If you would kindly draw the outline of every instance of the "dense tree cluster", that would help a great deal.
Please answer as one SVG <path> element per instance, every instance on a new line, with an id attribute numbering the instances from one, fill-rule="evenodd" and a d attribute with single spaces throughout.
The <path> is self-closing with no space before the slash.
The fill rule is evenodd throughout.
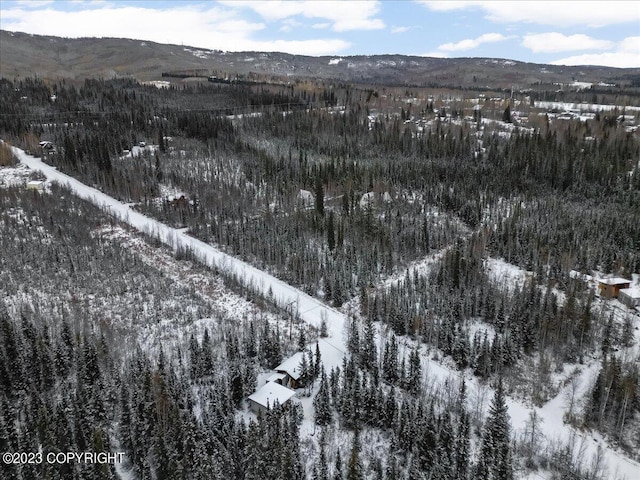
<path id="1" fill-rule="evenodd" d="M 609 432 L 616 437 L 626 446 L 631 449 L 637 448 L 639 443 L 637 438 L 633 438 L 625 427 L 627 422 L 633 419 L 636 413 L 640 411 L 640 370 L 637 364 L 630 362 L 623 362 L 613 356 L 604 358 L 589 400 L 585 413 L 585 419 L 588 424 L 596 426 Z"/>

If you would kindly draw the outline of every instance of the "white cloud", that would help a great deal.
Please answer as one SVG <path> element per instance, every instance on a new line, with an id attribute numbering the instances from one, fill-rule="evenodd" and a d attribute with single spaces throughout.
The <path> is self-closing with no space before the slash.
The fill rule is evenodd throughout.
<path id="1" fill-rule="evenodd" d="M 313 0 L 296 2 L 277 0 L 268 1 L 256 0 L 224 0 L 219 3 L 234 9 L 247 8 L 255 12 L 268 22 L 274 21 L 296 16 L 301 16 L 311 19 L 320 19 L 329 21 L 336 32 L 340 32 L 356 30 L 371 30 L 384 28 L 386 24 L 380 19 L 375 17 L 380 9 L 380 2 L 376 0 L 350 1 L 323 1 Z"/>
<path id="2" fill-rule="evenodd" d="M 408 31 L 414 27 L 402 26 L 392 26 L 390 29 L 391 33 L 395 34 L 400 33 L 404 33 Z"/>
<path id="3" fill-rule="evenodd" d="M 606 53 L 584 54 L 564 58 L 550 62 L 550 64 L 557 65 L 566 65 L 570 66 L 583 65 L 594 65 L 621 68 L 627 68 L 640 67 L 639 53 L 611 52 Z"/>
<path id="4" fill-rule="evenodd" d="M 85 6 L 100 6 L 113 5 L 112 3 L 106 0 L 68 0 L 70 3 L 75 4 L 81 4 Z M 29 0 L 25 0 L 26 2 L 31 1 Z"/>
<path id="5" fill-rule="evenodd" d="M 109 37 L 134 38 L 162 43 L 181 44 L 202 48 L 235 51 L 281 51 L 295 54 L 316 55 L 328 55 L 340 53 L 350 46 L 348 42 L 335 38 L 290 41 L 286 40 L 257 40 L 251 37 L 254 33 L 265 29 L 265 24 L 261 22 L 251 22 L 238 17 L 236 11 L 218 7 L 204 8 L 178 4 L 176 7 L 164 9 L 133 7 L 114 7 L 83 9 L 72 11 L 61 11 L 50 8 L 42 10 L 9 9 L 3 10 L 0 20 L 0 29 L 12 31 L 21 31 L 36 34 L 69 37 Z"/>
<path id="6" fill-rule="evenodd" d="M 433 11 L 467 10 L 471 8 L 481 9 L 484 13 L 486 19 L 500 23 L 528 23 L 544 25 L 565 26 L 586 25 L 592 27 L 599 27 L 640 21 L 640 4 L 636 1 L 593 1 L 580 4 L 574 1 L 512 1 L 506 2 L 484 1 L 418 1 Z"/>
<path id="7" fill-rule="evenodd" d="M 619 42 L 615 51 L 598 53 L 590 53 L 563 58 L 549 63 L 557 65 L 600 65 L 621 68 L 629 68 L 640 67 L 640 36 L 628 37 Z"/>
<path id="8" fill-rule="evenodd" d="M 628 53 L 634 53 L 640 57 L 640 36 L 633 36 L 631 37 L 627 37 L 621 41 L 618 45 L 618 51 Z"/>
<path id="9" fill-rule="evenodd" d="M 314 29 L 326 29 L 330 27 L 331 27 L 331 23 L 316 23 L 312 25 L 313 30 Z"/>
<path id="10" fill-rule="evenodd" d="M 497 33 L 486 33 L 474 39 L 465 39 L 455 43 L 446 43 L 438 46 L 438 50 L 450 52 L 470 50 L 476 48 L 482 44 L 487 43 L 492 43 L 506 40 L 510 38 Z"/>
<path id="11" fill-rule="evenodd" d="M 462 9 L 466 9 L 470 7 L 477 6 L 481 6 L 483 2 L 479 1 L 459 1 L 453 2 L 449 0 L 440 1 L 420 0 L 415 0 L 419 3 L 425 5 L 430 9 L 434 11 L 450 11 Z"/>
<path id="12" fill-rule="evenodd" d="M 615 44 L 611 41 L 596 39 L 583 34 L 578 34 L 567 36 L 561 33 L 555 32 L 535 34 L 528 34 L 523 37 L 522 45 L 535 53 L 554 53 L 567 51 L 604 50 L 612 48 Z"/>
<path id="13" fill-rule="evenodd" d="M 21 7 L 26 8 L 40 8 L 44 6 L 49 5 L 53 3 L 53 0 L 21 0 L 16 3 Z"/>
<path id="14" fill-rule="evenodd" d="M 288 32 L 293 30 L 302 26 L 302 23 L 294 19 L 289 18 L 282 20 L 282 25 L 279 30 L 281 31 Z"/>
<path id="15" fill-rule="evenodd" d="M 372 19 L 344 18 L 335 22 L 332 29 L 337 32 L 341 32 L 357 30 L 377 30 L 385 28 L 385 23 L 379 19 Z"/>

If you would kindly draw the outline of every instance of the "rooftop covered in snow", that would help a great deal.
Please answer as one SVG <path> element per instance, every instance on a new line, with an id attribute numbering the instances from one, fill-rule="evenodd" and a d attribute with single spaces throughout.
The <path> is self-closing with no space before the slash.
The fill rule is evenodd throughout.
<path id="1" fill-rule="evenodd" d="M 292 356 L 276 367 L 275 370 L 278 372 L 284 372 L 288 374 L 291 378 L 297 381 L 300 377 L 301 374 L 300 367 L 303 357 L 303 352 L 298 352 Z"/>
<path id="2" fill-rule="evenodd" d="M 251 395 L 248 399 L 266 408 L 270 408 L 277 403 L 283 405 L 295 395 L 294 391 L 274 382 L 267 382 L 266 384 Z"/>
<path id="3" fill-rule="evenodd" d="M 631 280 L 626 279 L 619 277 L 612 277 L 610 278 L 604 278 L 598 279 L 598 282 L 602 284 L 609 285 L 615 285 L 630 284 Z"/>
<path id="4" fill-rule="evenodd" d="M 634 299 L 640 298 L 640 286 L 635 286 L 630 288 L 622 289 L 621 288 L 620 293 Z"/>
<path id="5" fill-rule="evenodd" d="M 281 384 L 283 384 L 281 382 L 285 379 L 287 374 L 285 373 L 274 373 L 267 379 L 267 383 L 270 382 L 275 382 Z"/>

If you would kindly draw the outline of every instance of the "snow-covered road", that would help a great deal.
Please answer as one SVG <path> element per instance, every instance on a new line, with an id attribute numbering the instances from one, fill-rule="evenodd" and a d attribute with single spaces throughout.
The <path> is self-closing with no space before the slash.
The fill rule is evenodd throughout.
<path id="1" fill-rule="evenodd" d="M 270 295 L 283 308 L 296 311 L 302 320 L 318 328 L 324 316 L 326 320 L 329 336 L 320 340 L 320 348 L 325 369 L 340 365 L 346 348 L 346 315 L 276 278 L 201 241 L 187 235 L 184 231 L 172 228 L 135 211 L 129 206 L 97 190 L 86 185 L 12 146 L 14 154 L 21 162 L 34 170 L 40 171 L 50 180 L 65 185 L 76 195 L 102 208 L 110 214 L 133 227 L 158 239 L 174 249 L 188 249 L 204 264 L 235 276 L 243 284 L 256 290 L 266 297 Z M 602 438 L 592 439 L 593 435 L 577 432 L 563 422 L 563 400 L 562 393 L 537 411 L 543 423 L 539 426 L 548 440 L 568 440 L 574 432 L 580 439 L 585 439 L 585 453 L 589 456 L 596 453 L 599 447 L 604 448 L 604 457 L 608 464 L 610 477 L 640 480 L 640 465 L 614 449 Z M 531 409 L 519 402 L 509 399 L 508 404 L 514 430 L 518 431 L 522 429 Z M 461 376 L 460 372 L 448 368 L 425 357 L 422 361 L 428 376 L 443 378 Z M 470 389 L 486 390 L 489 400 L 494 393 L 479 384 L 475 378 L 467 378 Z M 588 372 L 584 372 L 582 376 L 584 381 Z"/>
<path id="2" fill-rule="evenodd" d="M 271 295 L 275 302 L 287 311 L 298 312 L 299 317 L 307 323 L 319 328 L 324 316 L 327 325 L 328 337 L 319 340 L 323 361 L 327 370 L 340 365 L 346 348 L 343 339 L 344 335 L 345 317 L 342 313 L 326 305 L 322 302 L 272 276 L 197 239 L 186 234 L 184 230 L 175 229 L 136 211 L 129 206 L 59 171 L 51 166 L 15 147 L 11 148 L 21 163 L 45 175 L 47 179 L 66 186 L 76 195 L 98 206 L 112 216 L 157 239 L 175 250 L 190 250 L 198 260 L 210 267 L 217 269 L 235 277 L 246 286 L 254 289 L 266 297 Z"/>

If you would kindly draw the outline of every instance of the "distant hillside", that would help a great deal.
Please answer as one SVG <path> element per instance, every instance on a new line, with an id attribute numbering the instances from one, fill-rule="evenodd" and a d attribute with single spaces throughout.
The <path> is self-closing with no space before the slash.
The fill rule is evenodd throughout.
<path id="1" fill-rule="evenodd" d="M 507 88 L 514 86 L 520 88 L 557 83 L 586 82 L 629 85 L 640 85 L 640 68 L 629 69 L 589 66 L 572 67 L 534 64 L 501 59 L 471 58 L 449 59 L 394 55 L 314 57 L 276 53 L 244 52 L 225 52 L 136 40 L 108 38 L 85 38 L 77 39 L 32 35 L 23 33 L 0 31 L 0 77 L 16 78 L 36 75 L 41 78 L 81 80 L 92 77 L 112 78 L 130 76 L 142 81 L 162 79 L 162 72 L 195 72 L 201 75 L 234 75 L 251 76 L 262 79 L 272 77 L 283 79 L 309 78 L 330 79 L 353 82 L 405 85 Z"/>

